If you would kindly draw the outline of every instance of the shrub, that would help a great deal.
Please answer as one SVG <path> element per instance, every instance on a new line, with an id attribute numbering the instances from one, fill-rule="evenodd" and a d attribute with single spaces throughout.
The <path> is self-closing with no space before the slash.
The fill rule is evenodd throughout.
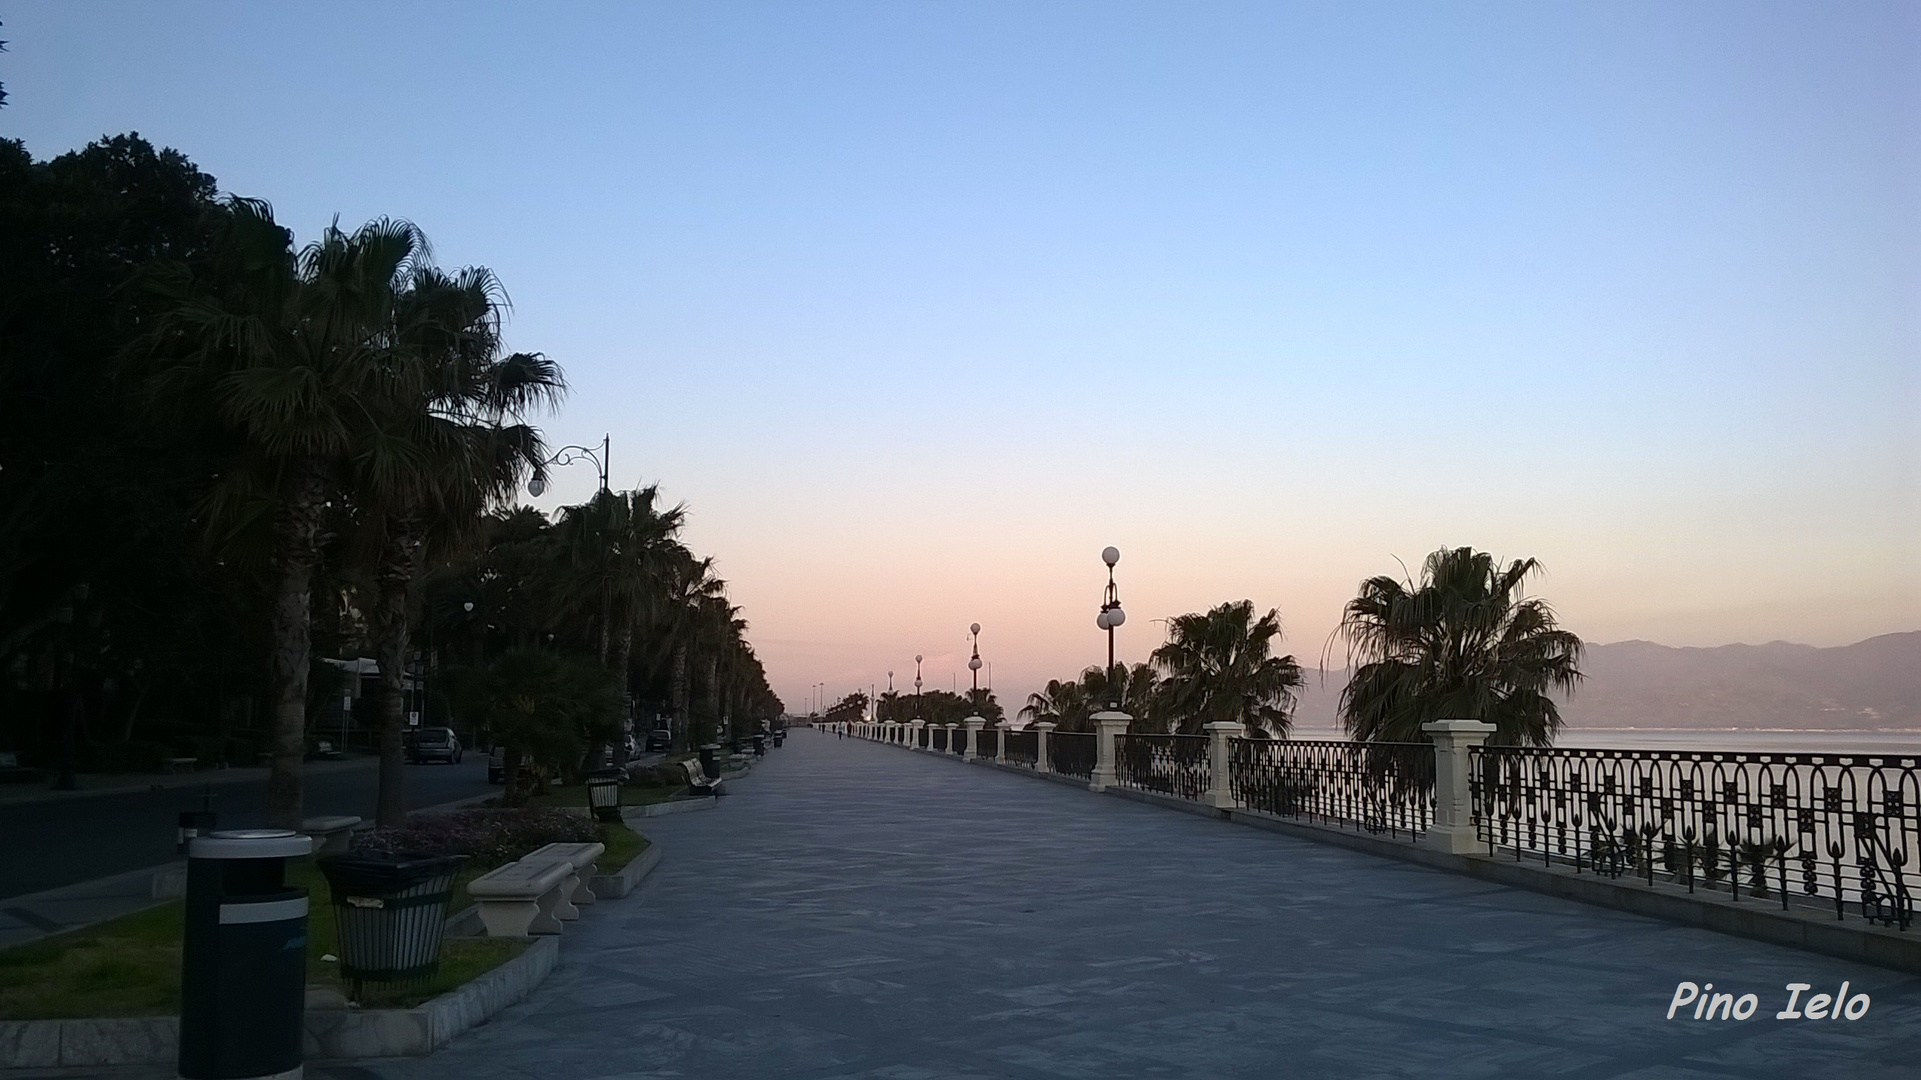
<path id="1" fill-rule="evenodd" d="M 591 842 L 599 839 L 598 826 L 586 815 L 563 808 L 521 808 L 502 810 L 465 810 L 439 814 L 417 814 L 400 826 L 357 834 L 353 845 L 355 853 L 422 856 L 459 854 L 469 856 L 471 868 L 482 869 L 505 864 L 551 842 Z"/>

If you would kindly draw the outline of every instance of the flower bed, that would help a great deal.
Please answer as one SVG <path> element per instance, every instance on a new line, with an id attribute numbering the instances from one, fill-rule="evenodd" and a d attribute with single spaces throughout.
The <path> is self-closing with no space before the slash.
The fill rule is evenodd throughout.
<path id="1" fill-rule="evenodd" d="M 401 826 L 356 834 L 353 844 L 354 852 L 367 854 L 468 855 L 467 873 L 480 872 L 512 861 L 529 852 L 554 842 L 589 842 L 601 839 L 600 827 L 584 814 L 558 807 L 494 810 L 465 810 L 439 814 L 416 814 Z"/>

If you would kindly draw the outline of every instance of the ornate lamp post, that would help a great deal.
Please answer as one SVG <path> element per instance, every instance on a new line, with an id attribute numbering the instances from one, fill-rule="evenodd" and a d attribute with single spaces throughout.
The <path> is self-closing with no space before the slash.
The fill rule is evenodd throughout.
<path id="1" fill-rule="evenodd" d="M 972 698 L 975 709 L 979 710 L 979 673 L 983 665 L 978 649 L 978 637 L 981 629 L 981 625 L 977 622 L 970 625 L 970 635 L 972 639 L 972 654 L 968 663 L 972 679 Z"/>
<path id="2" fill-rule="evenodd" d="M 585 446 L 573 445 L 560 448 L 542 464 L 527 484 L 527 492 L 536 498 L 543 495 L 548 486 L 544 473 L 545 467 L 549 465 L 565 466 L 575 463 L 583 458 L 594 463 L 599 471 L 600 491 L 605 492 L 609 490 L 608 473 L 610 457 L 610 436 L 604 433 L 602 446 L 597 450 Z"/>
<path id="3" fill-rule="evenodd" d="M 916 701 L 915 710 L 916 718 L 920 718 L 922 701 L 921 696 L 922 681 L 921 666 L 923 659 L 918 653 L 915 657 L 916 667 L 916 673 L 914 682 L 916 693 Z"/>
<path id="4" fill-rule="evenodd" d="M 1114 577 L 1114 569 L 1121 557 L 1117 547 L 1108 546 L 1101 552 L 1101 557 L 1108 569 L 1109 578 L 1096 624 L 1107 633 L 1107 670 L 1110 708 L 1117 711 L 1121 704 L 1114 674 L 1115 664 L 1115 645 L 1114 630 L 1125 622 L 1125 614 L 1121 606 Z"/>

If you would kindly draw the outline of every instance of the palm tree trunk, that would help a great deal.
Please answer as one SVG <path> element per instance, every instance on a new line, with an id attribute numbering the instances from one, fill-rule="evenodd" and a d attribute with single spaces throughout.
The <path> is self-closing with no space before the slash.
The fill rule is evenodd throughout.
<path id="1" fill-rule="evenodd" d="M 274 704 L 272 742 L 265 806 L 268 822 L 277 827 L 299 829 L 303 819 L 303 770 L 311 641 L 312 578 L 319 556 L 326 484 L 317 462 L 298 465 L 287 499 L 275 524 L 276 574 L 270 623 L 269 689 Z"/>
<path id="2" fill-rule="evenodd" d="M 627 764 L 627 725 L 631 718 L 628 706 L 629 672 L 633 635 L 633 620 L 623 614 L 617 623 L 613 644 L 611 668 L 621 692 L 622 715 L 621 720 L 621 730 L 615 741 L 613 759 L 615 767 L 624 771 Z"/>
<path id="3" fill-rule="evenodd" d="M 398 522 L 382 551 L 377 576 L 378 594 L 373 615 L 376 657 L 380 669 L 377 708 L 380 736 L 380 751 L 376 822 L 381 828 L 401 825 L 406 817 L 404 739 L 407 728 L 405 704 L 405 663 L 410 641 L 408 613 L 410 589 L 424 544 L 417 522 Z"/>
<path id="4" fill-rule="evenodd" d="M 672 685 L 674 722 L 676 729 L 676 740 L 689 739 L 688 706 L 689 698 L 687 645 L 683 642 L 675 644 L 673 656 Z"/>

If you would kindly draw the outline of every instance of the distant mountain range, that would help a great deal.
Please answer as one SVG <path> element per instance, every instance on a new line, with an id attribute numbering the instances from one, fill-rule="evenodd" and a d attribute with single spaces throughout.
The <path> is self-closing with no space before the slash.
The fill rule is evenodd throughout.
<path id="1" fill-rule="evenodd" d="M 1921 729 L 1921 631 L 1878 636 L 1845 647 L 1821 648 L 1784 642 L 1680 649 L 1638 640 L 1589 646 L 1583 666 L 1588 676 L 1580 691 L 1562 705 L 1569 728 L 1755 728 L 1855 730 Z M 1324 684 L 1312 669 L 1296 718 L 1301 727 L 1334 727 L 1339 694 L 1347 672 L 1330 670 Z"/>

